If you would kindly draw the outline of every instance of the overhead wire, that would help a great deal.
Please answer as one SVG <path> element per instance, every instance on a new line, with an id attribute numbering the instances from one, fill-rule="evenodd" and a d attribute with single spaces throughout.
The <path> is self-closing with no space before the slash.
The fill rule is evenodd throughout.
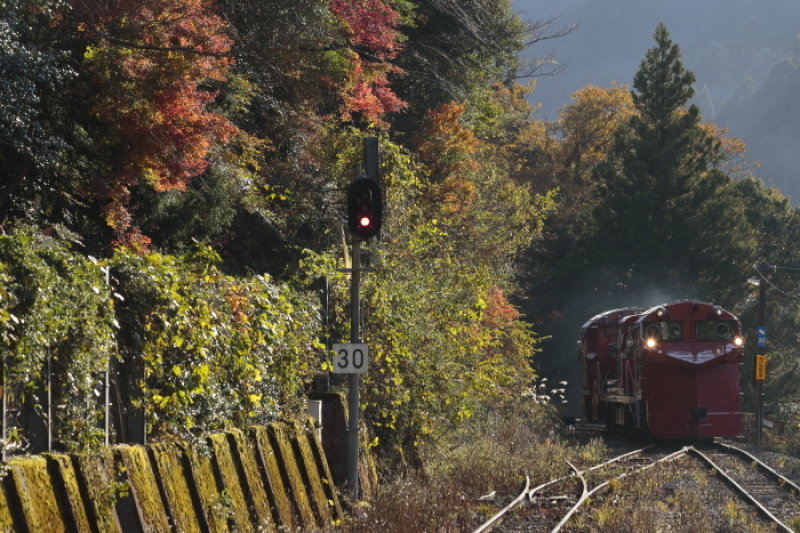
<path id="1" fill-rule="evenodd" d="M 785 296 L 792 299 L 799 300 L 800 302 L 800 295 L 798 290 L 794 293 L 787 292 L 781 289 L 769 280 L 759 267 L 759 265 L 763 264 L 760 260 L 755 263 L 752 266 L 759 276 L 761 280 L 776 291 Z M 800 268 L 796 267 L 784 267 L 776 265 L 768 265 L 775 270 L 773 271 L 783 270 L 800 271 Z"/>

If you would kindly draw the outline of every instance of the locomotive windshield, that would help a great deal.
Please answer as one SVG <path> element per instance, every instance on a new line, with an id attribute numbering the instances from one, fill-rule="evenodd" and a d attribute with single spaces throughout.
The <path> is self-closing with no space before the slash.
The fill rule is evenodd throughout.
<path id="1" fill-rule="evenodd" d="M 678 341 L 683 340 L 683 322 L 679 321 L 660 321 L 658 322 L 651 322 L 644 326 L 644 338 L 649 339 L 653 339 L 665 341 Z"/>
<path id="2" fill-rule="evenodd" d="M 736 330 L 736 321 L 732 320 L 709 320 L 705 321 L 696 321 L 696 340 L 711 340 L 730 339 L 734 337 Z"/>

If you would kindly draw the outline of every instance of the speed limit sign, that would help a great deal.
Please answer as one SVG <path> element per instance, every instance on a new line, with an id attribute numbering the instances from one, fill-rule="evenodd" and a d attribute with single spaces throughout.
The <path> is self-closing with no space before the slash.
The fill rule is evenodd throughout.
<path id="1" fill-rule="evenodd" d="M 361 344 L 350 343 L 348 344 L 333 344 L 333 350 L 336 354 L 333 359 L 333 373 L 350 374 L 362 374 L 367 373 L 368 361 L 368 344 Z"/>

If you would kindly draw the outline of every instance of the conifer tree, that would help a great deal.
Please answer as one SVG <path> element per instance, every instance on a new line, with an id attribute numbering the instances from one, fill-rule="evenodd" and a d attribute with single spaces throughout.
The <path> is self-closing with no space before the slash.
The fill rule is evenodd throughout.
<path id="1" fill-rule="evenodd" d="M 648 51 L 634 79 L 632 96 L 637 112 L 619 129 L 607 160 L 597 165 L 593 173 L 598 197 L 594 209 L 584 217 L 577 249 L 568 260 L 570 282 L 591 272 L 597 289 L 615 292 L 649 288 L 671 293 L 671 297 L 720 298 L 743 279 L 742 273 L 751 249 L 751 238 L 741 197 L 731 185 L 730 177 L 719 168 L 724 156 L 719 139 L 700 127 L 700 110 L 694 105 L 686 106 L 693 93 L 694 75 L 682 66 L 679 46 L 671 41 L 665 26 L 659 23 L 654 35 L 656 46 Z"/>

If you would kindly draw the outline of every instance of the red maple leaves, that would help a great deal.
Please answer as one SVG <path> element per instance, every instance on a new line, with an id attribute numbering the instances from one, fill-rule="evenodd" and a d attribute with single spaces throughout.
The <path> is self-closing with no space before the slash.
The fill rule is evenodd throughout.
<path id="1" fill-rule="evenodd" d="M 396 57 L 401 48 L 399 40 L 400 34 L 396 29 L 401 22 L 399 13 L 380 0 L 331 0 L 330 7 L 341 26 L 340 32 L 349 44 L 352 52 L 347 57 L 351 67 L 345 87 L 344 100 L 341 110 L 344 119 L 349 121 L 354 113 L 360 113 L 367 121 L 379 126 L 385 126 L 385 122 L 380 118 L 382 114 L 400 111 L 407 106 L 389 87 L 390 83 L 388 78 L 389 74 L 402 74 L 402 69 L 387 62 Z"/>
<path id="2" fill-rule="evenodd" d="M 72 14 L 78 22 L 78 33 L 86 44 L 82 61 L 93 87 L 87 108 L 93 120 L 96 147 L 108 154 L 107 167 L 83 192 L 101 204 L 104 218 L 115 234 L 115 245 L 145 250 L 150 240 L 141 234 L 132 215 L 131 196 L 136 187 L 147 186 L 158 192 L 186 189 L 193 179 L 205 172 L 215 151 L 221 151 L 241 131 L 223 115 L 210 109 L 219 93 L 211 87 L 224 87 L 233 61 L 231 51 L 234 44 L 225 21 L 218 13 L 215 0 L 71 0 Z M 333 85 L 340 98 L 340 118 L 347 121 L 357 118 L 374 127 L 385 127 L 384 114 L 402 110 L 406 105 L 391 89 L 389 77 L 402 71 L 390 63 L 401 51 L 400 14 L 382 0 L 328 0 L 334 24 L 331 28 L 338 42 L 331 53 L 339 55 L 339 78 Z"/>
<path id="3" fill-rule="evenodd" d="M 104 203 L 103 214 L 117 236 L 116 244 L 142 248 L 150 242 L 132 223 L 128 205 L 132 186 L 147 184 L 160 192 L 175 189 L 184 190 L 191 179 L 203 173 L 209 165 L 209 155 L 214 147 L 225 145 L 239 130 L 225 118 L 207 109 L 218 94 L 201 86 L 212 81 L 224 81 L 232 60 L 227 56 L 233 42 L 224 34 L 225 26 L 210 0 L 95 0 L 75 0 L 74 10 L 84 21 L 81 29 L 90 42 L 84 58 L 85 64 L 93 73 L 98 92 L 91 105 L 91 111 L 105 130 L 104 144 L 117 154 L 113 169 L 93 183 L 91 194 Z"/>

